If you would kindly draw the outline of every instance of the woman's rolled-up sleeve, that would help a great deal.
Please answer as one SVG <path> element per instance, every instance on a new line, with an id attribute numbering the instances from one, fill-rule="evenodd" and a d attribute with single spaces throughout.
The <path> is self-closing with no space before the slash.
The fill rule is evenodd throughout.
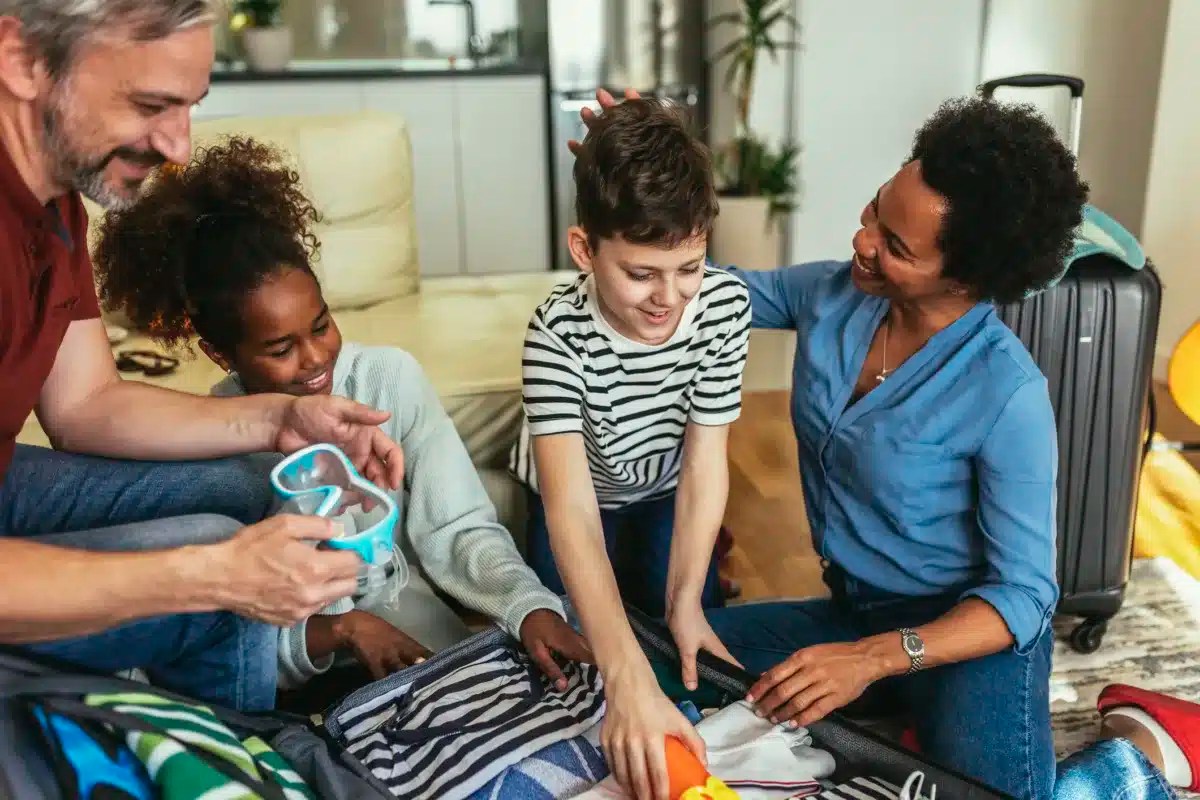
<path id="1" fill-rule="evenodd" d="M 1019 653 L 1028 652 L 1048 627 L 1059 597 L 1056 575 L 1056 483 L 1058 460 L 1056 427 L 1045 378 L 1039 376 L 1022 384 L 1009 399 L 983 443 L 978 456 L 979 501 L 978 522 L 984 538 L 987 567 L 983 582 L 963 595 L 979 597 L 992 605 L 1006 622 Z"/>

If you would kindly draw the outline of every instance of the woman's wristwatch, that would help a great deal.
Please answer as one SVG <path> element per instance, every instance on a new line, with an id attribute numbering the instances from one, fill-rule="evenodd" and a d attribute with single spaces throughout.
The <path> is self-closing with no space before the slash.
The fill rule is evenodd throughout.
<path id="1" fill-rule="evenodd" d="M 911 663 L 907 674 L 912 674 L 921 670 L 924 664 L 925 646 L 922 637 L 910 628 L 901 628 L 899 632 L 903 649 L 910 659 Z"/>

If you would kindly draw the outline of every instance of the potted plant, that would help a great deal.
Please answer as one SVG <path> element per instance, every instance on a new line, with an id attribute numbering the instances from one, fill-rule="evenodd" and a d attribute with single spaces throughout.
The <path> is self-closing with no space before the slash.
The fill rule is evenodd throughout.
<path id="1" fill-rule="evenodd" d="M 240 37 L 243 54 L 249 69 L 264 72 L 280 71 L 286 68 L 292 57 L 293 43 L 291 28 L 282 23 L 281 15 L 283 0 L 235 0 L 232 11 L 231 27 Z"/>
<path id="2" fill-rule="evenodd" d="M 715 162 L 721 198 L 721 211 L 713 230 L 713 256 L 718 262 L 752 268 L 770 268 L 778 265 L 783 215 L 794 208 L 798 148 L 792 143 L 774 147 L 750 128 L 749 115 L 759 55 L 764 52 L 774 59 L 780 50 L 796 47 L 792 33 L 800 27 L 788 8 L 791 0 L 738 0 L 738 10 L 716 16 L 709 21 L 711 27 L 732 26 L 736 34 L 714 56 L 715 61 L 730 60 L 725 77 L 726 88 L 733 93 L 736 109 L 735 136 L 730 142 L 715 148 Z"/>

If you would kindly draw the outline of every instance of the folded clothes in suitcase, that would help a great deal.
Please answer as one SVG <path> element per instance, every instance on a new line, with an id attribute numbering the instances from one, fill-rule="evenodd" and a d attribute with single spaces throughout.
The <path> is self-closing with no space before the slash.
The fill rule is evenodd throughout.
<path id="1" fill-rule="evenodd" d="M 568 690 L 554 691 L 511 637 L 494 627 L 426 661 L 354 692 L 328 713 L 322 726 L 304 718 L 275 713 L 248 715 L 196 701 L 140 683 L 74 669 L 9 648 L 0 648 L 0 799 L 24 800 L 85 797 L 134 798 L 162 796 L 128 777 L 139 773 L 130 753 L 146 759 L 145 741 L 165 742 L 163 753 L 182 752 L 217 779 L 233 783 L 231 798 L 303 798 L 305 788 L 281 786 L 275 775 L 293 773 L 315 796 L 332 800 L 382 800 L 386 798 L 564 798 L 580 793 L 607 776 L 597 741 L 605 706 L 598 670 L 591 665 L 567 664 Z M 1004 797 L 965 777 L 941 768 L 835 715 L 796 735 L 803 743 L 778 737 L 785 748 L 812 745 L 796 768 L 824 782 L 795 778 L 794 796 L 919 800 L 935 786 L 939 800 L 991 800 Z M 723 709 L 727 730 L 748 729 L 763 722 L 738 723 L 739 704 L 754 678 L 703 652 L 698 664 L 701 689 L 691 694 L 704 704 Z M 661 677 L 676 676 L 680 666 L 672 637 L 663 625 L 629 609 L 635 635 Z M 773 775 L 752 750 L 721 761 L 750 798 L 780 795 L 760 793 Z M 94 793 L 95 767 L 80 769 L 77 749 L 64 744 L 76 731 L 94 735 L 90 752 L 111 768 L 108 795 Z M 181 729 L 181 718 L 227 739 L 235 764 Z M 907 796 L 900 790 L 918 772 L 925 788 Z M 65 755 L 75 759 L 75 774 L 63 760 Z M 46 714 L 64 724 L 44 725 Z"/>
<path id="2" fill-rule="evenodd" d="M 558 742 L 583 735 L 600 723 L 605 709 L 599 670 L 591 665 L 570 663 L 562 668 L 568 684 L 565 690 L 556 692 L 524 652 L 520 644 L 498 628 L 490 628 L 427 660 L 353 692 L 326 715 L 325 728 L 347 753 L 365 766 L 394 796 L 414 800 L 463 800 L 525 759 Z"/>
<path id="3" fill-rule="evenodd" d="M 869 789 L 870 784 L 882 784 L 886 787 L 904 787 L 915 773 L 923 775 L 921 797 L 930 796 L 935 786 L 937 800 L 1004 800 L 1007 796 L 955 771 L 935 764 L 887 739 L 863 728 L 835 713 L 808 727 L 812 745 L 832 755 L 836 769 L 827 781 L 840 786 L 849 786 L 853 791 L 840 792 L 836 789 L 812 796 L 839 800 L 843 797 L 882 799 L 887 796 Z M 742 700 L 755 680 L 754 676 L 705 652 L 700 652 L 697 667 L 705 700 L 724 707 Z M 678 652 L 671 635 L 664 625 L 631 608 L 627 608 L 628 617 L 640 644 L 653 664 L 663 665 L 666 671 L 677 671 L 679 666 Z"/>

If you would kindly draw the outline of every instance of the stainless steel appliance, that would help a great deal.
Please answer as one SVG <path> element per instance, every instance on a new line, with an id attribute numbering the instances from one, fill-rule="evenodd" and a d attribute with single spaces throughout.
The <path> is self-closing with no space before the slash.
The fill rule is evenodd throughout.
<path id="1" fill-rule="evenodd" d="M 619 92 L 631 87 L 644 94 L 669 99 L 686 107 L 697 129 L 703 124 L 705 69 L 704 52 L 704 2 L 700 0 L 548 0 L 549 81 L 554 193 L 555 268 L 566 269 L 572 266 L 563 242 L 563 233 L 574 221 L 573 158 L 564 143 L 569 139 L 582 139 L 586 131 L 579 115 L 583 107 L 597 108 L 593 95 L 598 86 Z"/>

